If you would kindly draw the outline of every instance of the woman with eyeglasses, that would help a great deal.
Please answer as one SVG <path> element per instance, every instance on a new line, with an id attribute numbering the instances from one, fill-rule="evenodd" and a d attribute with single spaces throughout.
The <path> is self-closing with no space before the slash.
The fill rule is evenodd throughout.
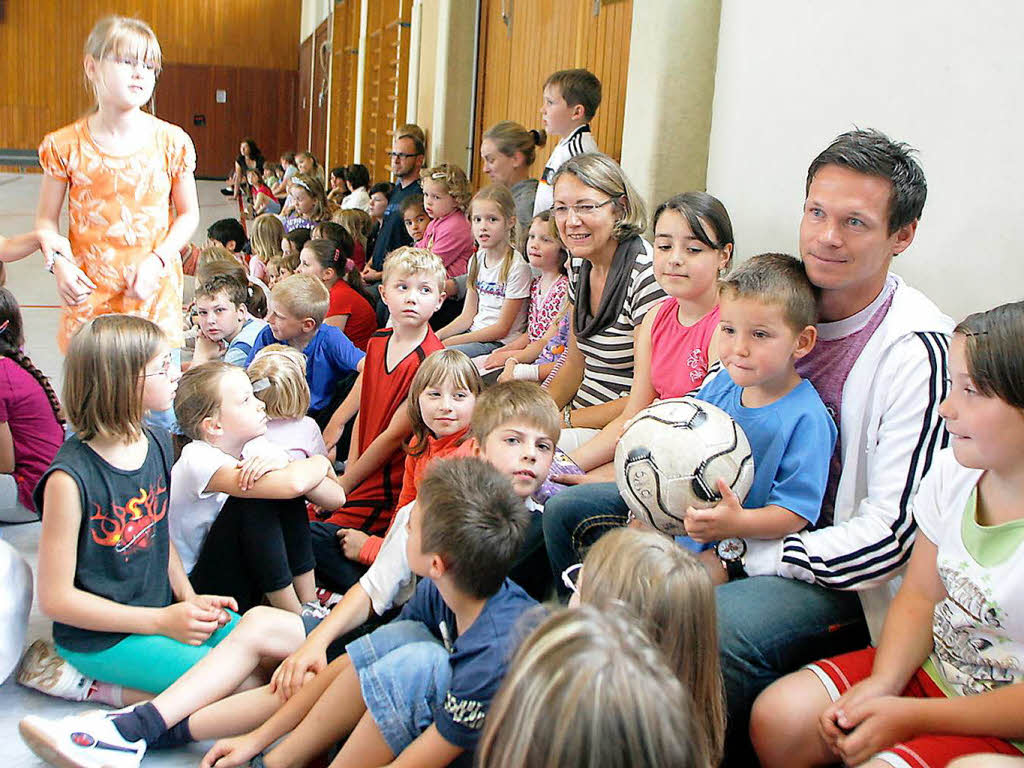
<path id="1" fill-rule="evenodd" d="M 549 391 L 563 412 L 563 437 L 558 445 L 567 453 L 593 436 L 622 413 L 633 382 L 634 360 L 633 346 L 635 331 L 649 310 L 667 296 L 655 280 L 652 246 L 640 236 L 646 226 L 646 206 L 618 164 L 605 154 L 589 153 L 576 156 L 564 163 L 555 176 L 553 213 L 560 236 L 570 255 L 569 298 L 572 305 L 568 350 L 563 365 L 549 385 Z"/>

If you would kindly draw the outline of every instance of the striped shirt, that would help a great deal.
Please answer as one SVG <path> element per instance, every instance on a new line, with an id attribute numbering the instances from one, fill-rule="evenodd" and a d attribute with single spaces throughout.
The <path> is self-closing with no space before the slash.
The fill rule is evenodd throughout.
<path id="1" fill-rule="evenodd" d="M 553 183 L 555 174 L 564 163 L 575 155 L 586 153 L 597 153 L 599 150 L 588 125 L 584 124 L 578 127 L 556 145 L 547 162 L 536 190 L 533 212 L 535 216 L 540 213 L 551 208 L 553 204 Z"/>
<path id="2" fill-rule="evenodd" d="M 633 380 L 634 360 L 634 329 L 640 325 L 647 311 L 667 297 L 655 279 L 653 268 L 653 248 L 644 240 L 645 253 L 638 256 L 631 272 L 630 283 L 623 305 L 614 323 L 604 330 L 585 339 L 576 336 L 576 342 L 585 359 L 585 370 L 583 380 L 572 402 L 573 409 L 606 403 L 629 394 Z M 579 275 L 583 262 L 582 258 L 571 258 L 569 301 L 575 306 Z"/>

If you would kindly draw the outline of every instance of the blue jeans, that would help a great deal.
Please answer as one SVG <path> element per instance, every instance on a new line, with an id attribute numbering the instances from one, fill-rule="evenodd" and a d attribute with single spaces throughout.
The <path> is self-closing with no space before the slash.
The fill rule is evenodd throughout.
<path id="1" fill-rule="evenodd" d="M 564 602 L 568 599 L 569 591 L 562 582 L 561 573 L 571 565 L 581 562 L 586 549 L 591 546 L 606 532 L 627 524 L 628 507 L 621 497 L 615 483 L 588 483 L 569 487 L 546 501 L 543 516 L 543 528 L 545 543 L 554 580 L 560 599 Z"/>
<path id="2" fill-rule="evenodd" d="M 444 645 L 420 622 L 402 619 L 383 626 L 349 644 L 346 649 L 359 679 L 363 699 L 381 734 L 394 754 L 398 755 L 434 722 L 434 711 L 440 710 L 451 680 L 450 656 Z"/>
<path id="3" fill-rule="evenodd" d="M 468 343 L 456 345 L 448 348 L 450 349 L 459 350 L 471 358 L 487 354 L 501 347 L 501 342 L 468 342 Z"/>
<path id="4" fill-rule="evenodd" d="M 853 592 L 841 592 L 802 582 L 773 576 L 758 576 L 723 584 L 716 589 L 720 653 L 727 698 L 728 722 L 724 766 L 738 768 L 758 765 L 748 736 L 750 711 L 758 694 L 772 682 L 810 662 L 867 646 L 870 640 L 858 595 Z"/>

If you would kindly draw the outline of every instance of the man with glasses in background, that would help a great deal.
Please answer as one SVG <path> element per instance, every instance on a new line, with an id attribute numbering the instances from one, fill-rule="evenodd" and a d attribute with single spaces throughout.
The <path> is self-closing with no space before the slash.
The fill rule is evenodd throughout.
<path id="1" fill-rule="evenodd" d="M 372 255 L 363 273 L 364 280 L 377 282 L 381 280 L 383 262 L 388 253 L 402 246 L 412 244 L 412 240 L 406 231 L 400 210 L 400 204 L 406 198 L 412 195 L 422 194 L 420 171 L 425 161 L 425 151 L 422 128 L 410 124 L 401 126 L 395 137 L 390 154 L 391 168 L 395 183 L 395 187 L 389 198 Z"/>

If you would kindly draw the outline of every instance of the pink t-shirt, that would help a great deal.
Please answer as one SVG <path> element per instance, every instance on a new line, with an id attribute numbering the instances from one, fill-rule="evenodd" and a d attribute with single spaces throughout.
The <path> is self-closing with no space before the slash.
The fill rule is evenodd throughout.
<path id="1" fill-rule="evenodd" d="M 849 373 L 865 346 L 884 319 L 891 305 L 896 286 L 895 280 L 891 276 L 877 298 L 863 310 L 846 319 L 817 325 L 818 336 L 814 349 L 795 364 L 796 371 L 811 382 L 839 430 L 832 457 L 827 485 L 818 526 L 831 525 L 836 492 L 842 468 L 841 445 L 841 418 L 842 392 Z"/>
<path id="2" fill-rule="evenodd" d="M 711 339 L 719 323 L 719 306 L 717 305 L 693 325 L 684 327 L 678 320 L 678 301 L 671 297 L 660 303 L 651 331 L 651 381 L 659 399 L 664 399 L 683 396 L 700 386 L 708 372 L 708 350 Z"/>
<path id="3" fill-rule="evenodd" d="M 545 293 L 541 285 L 541 277 L 534 278 L 531 284 L 530 308 L 528 318 L 528 333 L 531 343 L 543 337 L 553 321 L 565 308 L 568 298 L 568 277 L 561 274 L 548 288 Z"/>
<path id="4" fill-rule="evenodd" d="M 453 278 L 467 273 L 469 259 L 475 251 L 474 242 L 469 222 L 464 212 L 456 208 L 448 214 L 429 223 L 422 239 L 416 243 L 416 247 L 425 248 L 441 258 L 445 266 L 448 277 Z"/>
<path id="5" fill-rule="evenodd" d="M 8 424 L 13 440 L 15 465 L 13 475 L 17 484 L 19 500 L 22 505 L 31 510 L 35 509 L 32 493 L 41 476 L 49 466 L 63 442 L 64 432 L 56 418 L 43 388 L 33 376 L 10 358 L 0 356 L 0 421 Z"/>

